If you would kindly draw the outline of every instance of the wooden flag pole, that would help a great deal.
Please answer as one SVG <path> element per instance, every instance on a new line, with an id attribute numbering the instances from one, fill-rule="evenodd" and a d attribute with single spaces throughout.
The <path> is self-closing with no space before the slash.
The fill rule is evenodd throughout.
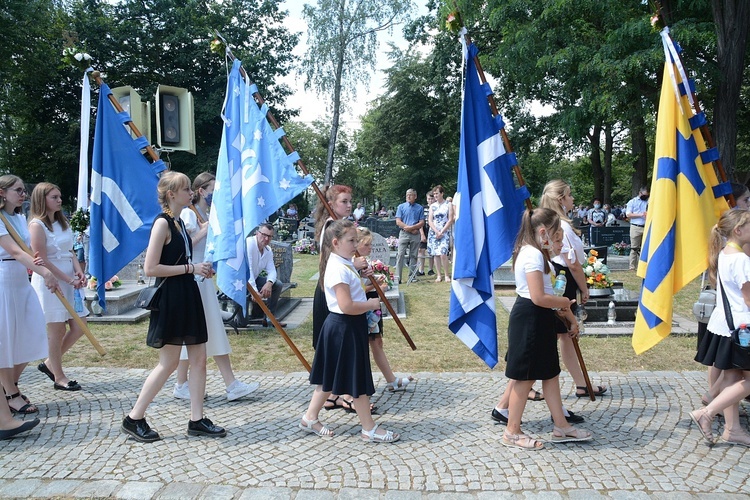
<path id="1" fill-rule="evenodd" d="M 246 284 L 247 289 L 251 294 L 255 303 L 259 305 L 262 310 L 271 321 L 276 329 L 292 350 L 309 373 L 312 370 L 310 365 L 288 335 L 275 317 L 263 300 L 259 293 L 249 284 Z"/>
<path id="2" fill-rule="evenodd" d="M 381 301 L 385 306 L 412 350 L 416 350 L 416 346 L 403 325 L 392 306 L 385 296 L 385 294 L 373 275 L 369 279 Z M 337 219 L 337 217 L 322 191 L 317 185 L 314 180 L 312 186 L 324 208 L 333 219 Z M 281 127 L 269 109 L 265 115 L 275 130 Z M 296 151 L 286 135 L 282 135 L 282 141 L 284 145 L 290 153 Z M 302 160 L 298 159 L 297 164 L 304 175 L 310 174 Z M 259 92 L 255 92 L 253 96 L 258 104 L 262 106 L 265 102 Z M 226 55 L 233 61 L 236 59 L 227 45 L 226 48 Z M 243 76 L 249 80 L 249 77 L 242 66 L 240 70 Z M 222 40 L 226 46 L 226 42 L 220 34 L 216 33 Z"/>
<path id="3" fill-rule="evenodd" d="M 89 329 L 87 325 L 73 308 L 59 289 L 56 289 L 55 294 L 68 312 L 81 329 L 98 353 L 102 356 L 106 355 L 106 351 Z M 22 250 L 33 258 L 33 254 L 31 250 L 21 238 L 0 209 L 0 217 L 5 225 L 10 235 L 16 243 Z"/>

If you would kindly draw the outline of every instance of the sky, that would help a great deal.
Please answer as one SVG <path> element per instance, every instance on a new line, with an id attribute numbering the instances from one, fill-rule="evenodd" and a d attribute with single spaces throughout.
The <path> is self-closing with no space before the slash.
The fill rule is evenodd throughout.
<path id="1" fill-rule="evenodd" d="M 383 70 L 390 66 L 386 55 L 389 41 L 401 48 L 406 48 L 409 44 L 402 38 L 402 26 L 396 26 L 390 36 L 387 32 L 380 33 L 378 38 L 379 44 L 376 60 L 376 69 L 371 75 L 369 90 L 363 85 L 358 85 L 356 101 L 349 102 L 349 109 L 342 117 L 342 126 L 349 128 L 360 128 L 359 117 L 364 114 L 367 108 L 367 103 L 383 93 L 384 77 Z M 300 72 L 294 72 L 280 79 L 292 88 L 294 94 L 287 99 L 286 105 L 291 108 L 296 108 L 300 110 L 300 115 L 294 120 L 308 123 L 320 118 L 325 119 L 330 116 L 327 106 L 330 100 L 313 92 L 304 90 L 305 76 Z M 297 60 L 301 61 L 306 51 L 307 45 L 307 25 L 302 16 L 303 4 L 317 5 L 316 0 L 285 0 L 281 7 L 289 11 L 289 15 L 285 23 L 291 32 L 301 33 L 300 40 L 293 53 Z M 426 0 L 413 0 L 417 8 L 413 15 L 422 15 L 427 13 Z"/>

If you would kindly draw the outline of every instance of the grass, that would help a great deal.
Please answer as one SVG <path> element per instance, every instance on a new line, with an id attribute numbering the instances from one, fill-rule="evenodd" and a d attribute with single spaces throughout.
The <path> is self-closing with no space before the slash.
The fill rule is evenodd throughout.
<path id="1" fill-rule="evenodd" d="M 483 372 L 489 370 L 484 363 L 458 340 L 447 327 L 450 284 L 433 282 L 425 277 L 420 282 L 403 286 L 408 316 L 401 321 L 417 346 L 417 350 L 412 352 L 393 321 L 386 321 L 384 338 L 387 355 L 394 370 L 400 373 L 455 371 Z M 694 360 L 696 337 L 672 335 L 643 355 L 636 356 L 631 346 L 631 338 L 582 338 L 581 343 L 582 351 L 589 370 L 625 372 L 643 370 L 651 371 L 666 370 L 684 371 L 702 368 Z M 65 357 L 65 366 L 143 368 L 151 368 L 157 363 L 158 351 L 144 345 L 149 321 L 145 321 L 135 324 L 91 324 L 91 330 L 109 353 L 101 358 L 84 338 L 78 342 Z M 232 360 L 235 370 L 248 370 L 290 372 L 305 370 L 276 330 L 269 329 L 229 336 L 233 351 Z M 309 279 L 318 271 L 318 256 L 296 255 L 292 280 L 299 285 L 291 291 L 297 297 L 312 297 L 316 282 Z M 675 314 L 691 317 L 692 305 L 698 295 L 701 279 L 696 279 L 674 297 Z M 311 343 L 312 315 L 303 324 L 287 333 L 310 363 L 314 357 Z M 504 370 L 502 359 L 508 344 L 506 336 L 508 313 L 498 304 L 497 310 L 499 350 L 501 361 L 495 369 Z M 633 271 L 613 272 L 613 279 L 623 282 L 626 288 L 637 290 L 641 283 Z M 513 295 L 513 290 L 498 290 L 498 295 Z M 210 359 L 209 369 L 217 369 Z"/>

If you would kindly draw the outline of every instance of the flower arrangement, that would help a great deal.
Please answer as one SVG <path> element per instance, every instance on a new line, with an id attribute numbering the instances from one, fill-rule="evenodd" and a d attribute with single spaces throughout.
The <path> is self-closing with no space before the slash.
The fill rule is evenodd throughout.
<path id="1" fill-rule="evenodd" d="M 613 283 L 611 279 L 609 278 L 610 270 L 598 257 L 598 252 L 592 248 L 589 252 L 586 264 L 584 268 L 584 272 L 589 288 L 603 289 L 611 287 Z"/>
<path id="2" fill-rule="evenodd" d="M 90 215 L 88 211 L 80 208 L 71 215 L 69 223 L 71 228 L 74 232 L 82 233 L 89 227 L 90 221 Z"/>
<path id="3" fill-rule="evenodd" d="M 453 32 L 457 32 L 462 28 L 461 24 L 460 15 L 458 11 L 453 11 L 449 13 L 446 19 L 446 29 Z"/>
<path id="4" fill-rule="evenodd" d="M 75 67 L 84 70 L 90 66 L 92 58 L 88 53 L 79 50 L 72 46 L 67 46 L 62 53 L 62 61 Z"/>
<path id="5" fill-rule="evenodd" d="M 389 236 L 386 240 L 386 242 L 388 246 L 391 250 L 397 250 L 398 248 L 398 238 L 397 238 L 393 236 Z"/>
<path id="6" fill-rule="evenodd" d="M 309 254 L 313 255 L 317 254 L 316 246 L 314 241 L 309 238 L 303 238 L 298 240 L 296 244 L 293 249 L 296 253 Z"/>
<path id="7" fill-rule="evenodd" d="M 226 51 L 226 46 L 223 40 L 217 37 L 210 42 L 210 51 L 215 54 L 224 55 Z"/>
<path id="8" fill-rule="evenodd" d="M 289 226 L 283 219 L 279 218 L 274 224 L 275 232 L 277 238 L 282 241 L 288 239 L 290 235 L 290 230 Z"/>
<path id="9" fill-rule="evenodd" d="M 630 251 L 631 248 L 629 243 L 623 242 L 618 242 L 620 243 L 615 243 L 610 246 L 610 250 L 613 254 L 620 255 L 627 255 Z"/>
<path id="10" fill-rule="evenodd" d="M 123 284 L 117 275 L 115 275 L 109 280 L 105 282 L 105 290 L 110 290 L 118 288 Z M 98 282 L 96 277 L 92 276 L 89 279 L 87 287 L 91 290 L 96 290 Z"/>
<path id="11" fill-rule="evenodd" d="M 393 286 L 394 279 L 390 272 L 389 266 L 388 266 L 381 261 L 376 259 L 371 262 L 371 265 L 373 269 L 373 274 L 377 277 L 381 276 L 385 278 L 385 284 L 389 287 Z"/>

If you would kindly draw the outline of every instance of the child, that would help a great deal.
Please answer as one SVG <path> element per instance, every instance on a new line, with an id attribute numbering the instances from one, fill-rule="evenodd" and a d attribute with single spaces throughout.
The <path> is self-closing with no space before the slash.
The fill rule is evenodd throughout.
<path id="1" fill-rule="evenodd" d="M 320 263 L 320 274 L 323 278 L 324 290 L 329 313 L 325 320 L 319 337 L 310 375 L 310 382 L 316 386 L 309 405 L 298 426 L 305 431 L 324 437 L 332 436 L 333 432 L 318 420 L 319 413 L 330 394 L 350 394 L 353 398 L 353 405 L 362 426 L 361 439 L 372 442 L 395 442 L 400 438 L 400 434 L 379 429 L 372 419 L 369 396 L 375 393 L 370 364 L 365 313 L 380 308 L 380 299 L 367 299 L 363 285 L 352 261 L 356 251 L 357 233 L 354 223 L 347 220 L 336 220 L 325 230 Z M 371 269 L 364 272 L 371 275 Z"/>
<path id="2" fill-rule="evenodd" d="M 386 380 L 387 384 L 387 390 L 394 392 L 405 391 L 408 384 L 414 380 L 412 376 L 397 378 L 392 371 L 389 363 L 383 349 L 383 337 L 382 333 L 383 329 L 382 319 L 379 316 L 376 322 L 377 329 L 370 329 L 369 336 L 373 359 Z M 372 247 L 372 234 L 366 227 L 358 227 L 359 242 L 357 248 L 359 255 L 366 258 L 370 255 Z M 367 279 L 365 283 L 367 296 L 369 298 L 378 298 L 377 293 Z M 382 279 L 381 284 L 386 280 Z"/>
<path id="3" fill-rule="evenodd" d="M 726 420 L 722 439 L 728 443 L 750 446 L 750 435 L 741 427 L 739 419 L 739 402 L 750 394 L 750 363 L 733 351 L 731 331 L 743 323 L 750 324 L 750 258 L 743 250 L 743 246 L 750 244 L 750 211 L 737 209 L 725 212 L 712 230 L 710 244 L 709 275 L 717 290 L 717 303 L 712 313 L 695 358 L 698 362 L 722 370 L 722 377 L 715 383 L 719 394 L 704 408 L 690 413 L 708 443 L 713 444 L 712 424 L 714 416 L 722 411 Z M 724 310 L 724 297 L 728 302 L 731 313 L 731 323 Z"/>
<path id="4" fill-rule="evenodd" d="M 539 208 L 525 212 L 513 252 L 513 268 L 515 276 L 517 299 L 510 314 L 508 333 L 508 344 L 506 377 L 515 381 L 510 395 L 508 423 L 501 442 L 506 446 L 537 450 L 543 448 L 542 443 L 522 433 L 520 425 L 529 390 L 537 379 L 542 380 L 545 399 L 553 418 L 554 424 L 551 440 L 555 442 L 586 441 L 592 438 L 591 433 L 570 427 L 563 413 L 559 384 L 560 370 L 555 329 L 555 315 L 553 309 L 569 310 L 574 302 L 567 298 L 554 296 L 550 277 L 551 267 L 549 262 L 552 236 L 560 230 L 560 218 L 553 210 Z"/>

